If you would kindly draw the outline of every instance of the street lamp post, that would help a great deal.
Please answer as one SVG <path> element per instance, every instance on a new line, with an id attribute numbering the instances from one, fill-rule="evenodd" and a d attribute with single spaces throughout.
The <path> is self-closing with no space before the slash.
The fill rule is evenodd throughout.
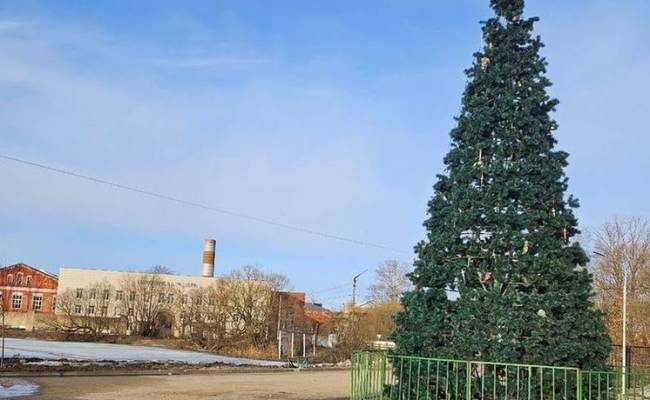
<path id="1" fill-rule="evenodd" d="M 626 395 L 626 384 L 627 362 L 627 342 L 626 337 L 627 315 L 627 279 L 628 281 L 627 272 L 627 266 L 623 260 L 621 265 L 623 278 L 622 324 L 622 361 L 621 392 L 622 398 L 624 399 Z M 601 257 L 605 258 L 605 255 L 599 252 L 594 251 L 593 253 Z"/>
<path id="2" fill-rule="evenodd" d="M 353 283 L 352 302 L 352 306 L 353 308 L 356 304 L 356 293 L 357 281 L 360 276 L 366 272 L 367 272 L 367 269 L 353 277 Z"/>

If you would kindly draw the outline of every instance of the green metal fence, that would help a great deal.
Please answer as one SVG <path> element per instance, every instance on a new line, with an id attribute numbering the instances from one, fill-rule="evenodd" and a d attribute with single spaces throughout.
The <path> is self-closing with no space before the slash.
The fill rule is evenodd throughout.
<path id="1" fill-rule="evenodd" d="M 650 373 L 626 373 L 625 378 L 625 391 L 622 387 L 623 377 L 620 370 L 604 371 L 586 371 L 575 368 L 520 364 L 426 358 L 388 354 L 384 352 L 359 352 L 352 356 L 352 400 L 495 400 L 499 399 L 526 400 L 608 400 L 613 399 L 650 400 Z"/>

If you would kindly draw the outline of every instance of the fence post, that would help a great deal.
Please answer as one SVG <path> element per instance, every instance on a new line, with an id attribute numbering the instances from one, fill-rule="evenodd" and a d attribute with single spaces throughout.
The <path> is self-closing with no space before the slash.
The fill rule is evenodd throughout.
<path id="1" fill-rule="evenodd" d="M 358 364 L 358 360 L 357 353 L 352 353 L 351 360 L 351 377 L 350 381 L 351 387 L 351 399 L 354 400 L 356 399 L 355 375 L 355 368 L 356 370 Z"/>
<path id="2" fill-rule="evenodd" d="M 577 400 L 582 400 L 582 371 L 581 369 L 577 369 L 577 376 L 576 383 L 577 381 L 576 396 Z"/>
<path id="3" fill-rule="evenodd" d="M 380 375 L 379 384 L 380 396 L 380 400 L 383 400 L 384 396 L 383 395 L 384 385 L 386 377 L 386 364 L 387 360 L 386 353 L 382 352 L 380 358 Z"/>
<path id="4" fill-rule="evenodd" d="M 472 400 L 471 391 L 471 362 L 467 362 L 466 365 L 466 400 Z"/>

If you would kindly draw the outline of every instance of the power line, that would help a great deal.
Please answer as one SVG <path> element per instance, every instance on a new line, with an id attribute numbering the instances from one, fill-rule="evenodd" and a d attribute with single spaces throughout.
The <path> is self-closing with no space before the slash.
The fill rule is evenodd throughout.
<path id="1" fill-rule="evenodd" d="M 334 291 L 338 291 L 344 288 L 349 288 L 350 286 L 350 284 L 348 283 L 337 286 L 323 289 L 314 290 L 313 293 L 322 293 Z"/>
<path id="2" fill-rule="evenodd" d="M 8 155 L 0 154 L 0 158 L 22 164 L 38 168 L 59 174 L 77 178 L 95 183 L 104 185 L 119 189 L 133 192 L 176 203 L 222 214 L 237 218 L 244 219 L 268 225 L 334 240 L 353 244 L 361 246 L 377 248 L 403 254 L 411 254 L 402 250 L 380 244 L 360 240 L 335 234 L 328 233 L 252 215 L 242 213 L 179 198 L 168 195 L 118 183 L 87 175 L 68 170 L 58 168 Z"/>
<path id="3" fill-rule="evenodd" d="M 318 299 L 319 302 L 324 301 L 330 301 L 345 298 L 351 298 L 351 294 L 347 294 L 343 295 L 331 297 L 328 297 L 320 299 Z"/>

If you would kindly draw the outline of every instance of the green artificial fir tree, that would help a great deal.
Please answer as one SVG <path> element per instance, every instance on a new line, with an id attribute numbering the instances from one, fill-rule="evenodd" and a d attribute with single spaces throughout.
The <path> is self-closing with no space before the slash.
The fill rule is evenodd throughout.
<path id="1" fill-rule="evenodd" d="M 399 353 L 460 359 L 473 359 L 593 368 L 603 366 L 610 350 L 610 342 L 600 312 L 592 308 L 592 277 L 584 267 L 589 260 L 580 245 L 570 240 L 579 232 L 573 210 L 579 202 L 571 196 L 565 197 L 567 179 L 564 174 L 568 153 L 554 149 L 556 124 L 549 116 L 559 102 L 545 91 L 552 84 L 545 76 L 546 60 L 538 54 L 543 45 L 539 37 L 532 36 L 533 25 L 539 18 L 522 18 L 524 0 L 490 0 L 495 16 L 483 23 L 484 48 L 474 55 L 474 62 L 466 72 L 468 80 L 456 126 L 451 132 L 451 148 L 444 160 L 447 172 L 437 176 L 434 195 L 428 204 L 427 238 L 416 246 L 417 258 L 410 277 L 416 289 L 403 295 L 403 310 L 396 318 L 397 328 L 394 335 Z M 446 296 L 447 290 L 458 291 L 456 296 Z"/>

